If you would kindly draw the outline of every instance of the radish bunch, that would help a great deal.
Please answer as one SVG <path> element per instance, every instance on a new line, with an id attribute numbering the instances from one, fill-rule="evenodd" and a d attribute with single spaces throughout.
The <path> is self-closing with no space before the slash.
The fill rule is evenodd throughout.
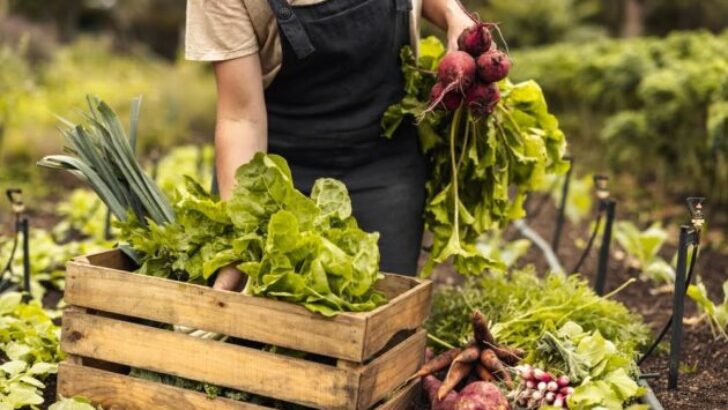
<path id="1" fill-rule="evenodd" d="M 541 369 L 532 367 L 531 365 L 526 364 L 515 367 L 516 373 L 520 376 L 521 382 L 515 393 L 516 401 L 518 405 L 527 409 L 537 409 L 544 405 L 548 405 L 561 408 L 568 408 L 567 401 L 568 396 L 573 392 L 573 387 L 570 386 L 570 380 L 565 374 L 557 377 Z"/>
<path id="2" fill-rule="evenodd" d="M 454 111 L 464 103 L 474 113 L 478 115 L 487 115 L 491 113 L 500 99 L 500 90 L 495 83 L 507 77 L 511 66 L 511 62 L 506 54 L 498 50 L 492 40 L 492 36 L 490 31 L 491 25 L 486 23 L 479 22 L 461 33 L 458 40 L 458 50 L 445 55 L 440 62 L 437 74 L 437 83 L 432 87 L 430 95 L 430 103 L 427 111 L 440 107 L 448 111 Z"/>

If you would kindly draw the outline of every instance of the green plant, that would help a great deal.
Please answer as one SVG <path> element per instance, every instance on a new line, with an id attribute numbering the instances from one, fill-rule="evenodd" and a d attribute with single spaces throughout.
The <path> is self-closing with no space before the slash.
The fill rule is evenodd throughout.
<path id="1" fill-rule="evenodd" d="M 709 297 L 704 284 L 700 281 L 695 285 L 690 285 L 687 292 L 688 296 L 695 301 L 698 307 L 707 318 L 714 338 L 718 339 L 722 338 L 728 341 L 728 281 L 724 282 L 722 286 L 724 297 L 722 303 L 718 304 L 714 303 Z"/>
<path id="2" fill-rule="evenodd" d="M 493 230 L 482 235 L 478 239 L 476 246 L 479 251 L 489 259 L 501 261 L 507 269 L 514 267 L 518 260 L 527 253 L 531 245 L 531 241 L 527 239 L 519 239 L 511 241 L 506 241 L 503 237 L 503 232 L 498 230 Z"/>
<path id="3" fill-rule="evenodd" d="M 654 223 L 645 230 L 641 232 L 631 221 L 620 221 L 616 223 L 614 233 L 615 239 L 628 255 L 630 265 L 635 268 L 641 270 L 641 275 L 644 280 L 651 280 L 656 283 L 674 283 L 675 277 L 675 272 L 673 267 L 669 263 L 659 256 L 659 252 L 668 237 L 667 231 L 658 223 Z"/>
<path id="4" fill-rule="evenodd" d="M 501 98 L 489 116 L 465 104 L 451 112 L 431 109 L 430 95 L 436 84 L 434 73 L 442 59 L 456 68 L 467 68 L 463 61 L 473 61 L 464 51 L 457 60 L 444 60 L 444 47 L 435 37 L 421 40 L 420 54 L 417 62 L 410 47 L 405 47 L 401 54 L 405 79 L 405 96 L 400 103 L 389 107 L 381 120 L 385 137 L 391 137 L 402 121 L 414 121 L 415 117 L 419 119 L 418 128 L 422 148 L 431 163 L 432 171 L 426 186 L 425 227 L 433 233 L 433 242 L 423 272 L 427 275 L 435 264 L 441 263 L 451 257 L 458 272 L 465 274 L 480 274 L 486 269 L 504 269 L 499 261 L 489 259 L 477 250 L 474 243 L 481 234 L 491 229 L 504 227 L 511 220 L 521 218 L 525 215 L 523 204 L 528 193 L 539 186 L 545 174 L 551 173 L 560 174 L 568 170 L 568 164 L 562 158 L 566 148 L 565 136 L 559 127 L 558 121 L 549 111 L 543 94 L 537 83 L 530 81 L 514 84 L 506 79 L 497 84 Z"/>
<path id="5" fill-rule="evenodd" d="M 101 406 L 96 406 L 92 405 L 89 401 L 81 397 L 77 397 L 69 398 L 61 397 L 60 400 L 52 404 L 48 408 L 48 410 L 103 410 Z"/>
<path id="6" fill-rule="evenodd" d="M 569 184 L 569 191 L 566 203 L 565 214 L 570 221 L 574 223 L 578 223 L 591 213 L 593 209 L 593 177 L 590 173 L 581 177 L 572 177 Z M 538 191 L 544 192 L 551 196 L 555 205 L 559 207 L 562 197 L 562 189 L 565 177 L 564 175 L 546 174 Z"/>
<path id="7" fill-rule="evenodd" d="M 0 409 L 9 410 L 29 407 L 36 410 L 43 401 L 42 390 L 45 386 L 43 381 L 48 375 L 57 372 L 56 363 L 64 357 L 59 344 L 60 329 L 52 322 L 59 315 L 54 312 L 44 310 L 39 302 L 22 303 L 22 294 L 13 292 L 0 295 L 0 351 L 7 360 L 0 364 Z"/>
<path id="8" fill-rule="evenodd" d="M 591 162 L 607 167 L 619 174 L 666 195 L 697 191 L 714 192 L 713 202 L 728 200 L 725 191 L 712 188 L 728 184 L 726 159 L 728 155 L 726 102 L 728 98 L 728 60 L 724 51 L 728 46 L 728 31 L 717 35 L 704 32 L 674 33 L 664 38 L 644 38 L 594 41 L 581 44 L 560 44 L 513 53 L 514 64 L 512 77 L 519 80 L 534 79 L 539 82 L 568 134 L 578 136 L 572 151 L 581 162 Z"/>

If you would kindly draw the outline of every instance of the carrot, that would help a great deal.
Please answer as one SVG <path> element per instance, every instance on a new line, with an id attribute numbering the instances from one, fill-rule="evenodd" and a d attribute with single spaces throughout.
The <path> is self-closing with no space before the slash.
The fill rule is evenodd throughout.
<path id="1" fill-rule="evenodd" d="M 506 386 L 510 389 L 514 388 L 513 387 L 512 379 L 508 371 L 505 366 L 497 356 L 495 352 L 491 349 L 486 349 L 482 351 L 480 358 L 481 363 L 485 368 L 491 372 L 498 378 L 503 381 Z"/>
<path id="2" fill-rule="evenodd" d="M 480 348 L 474 343 L 469 345 L 464 349 L 454 358 L 453 363 L 463 362 L 470 363 L 476 361 L 480 355 Z"/>
<path id="3" fill-rule="evenodd" d="M 475 371 L 478 376 L 481 380 L 489 382 L 493 382 L 497 380 L 496 379 L 494 375 L 489 371 L 480 363 L 478 363 L 475 368 Z"/>
<path id="4" fill-rule="evenodd" d="M 496 344 L 493 336 L 488 328 L 486 318 L 481 312 L 476 310 L 473 314 L 472 319 L 474 331 L 474 335 L 477 342 L 486 344 L 488 346 L 495 346 Z"/>
<path id="5" fill-rule="evenodd" d="M 419 377 L 423 377 L 429 375 L 438 371 L 445 368 L 453 362 L 454 358 L 460 354 L 462 350 L 461 348 L 455 348 L 450 350 L 446 351 L 435 357 L 426 363 L 413 375 L 408 379 L 408 381 Z"/>
<path id="6" fill-rule="evenodd" d="M 451 390 L 453 390 L 456 385 L 470 373 L 474 366 L 473 363 L 458 362 L 454 362 L 451 366 L 444 381 L 437 391 L 438 399 L 443 400 Z"/>
<path id="7" fill-rule="evenodd" d="M 507 346 L 493 346 L 492 348 L 499 359 L 504 363 L 509 366 L 515 366 L 522 360 L 525 355 L 525 351 L 523 349 L 506 347 Z"/>

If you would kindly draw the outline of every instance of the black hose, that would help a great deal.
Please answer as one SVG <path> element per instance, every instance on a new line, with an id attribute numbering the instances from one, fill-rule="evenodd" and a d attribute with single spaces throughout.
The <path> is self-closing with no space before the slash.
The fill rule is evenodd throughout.
<path id="1" fill-rule="evenodd" d="M 637 362 L 638 366 L 642 364 L 654 351 L 664 338 L 671 326 L 674 319 L 674 314 L 671 314 L 669 318 L 657 337 L 649 348 Z M 699 252 L 699 245 L 694 245 L 686 281 L 684 292 L 687 293 L 688 288 L 692 280 L 695 265 Z"/>
<path id="2" fill-rule="evenodd" d="M 603 212 L 601 209 L 598 213 L 592 233 L 588 241 L 587 245 L 582 254 L 580 258 L 573 268 L 569 273 L 575 273 L 579 271 L 589 254 L 594 245 L 595 239 L 598 234 L 601 224 L 603 216 Z"/>

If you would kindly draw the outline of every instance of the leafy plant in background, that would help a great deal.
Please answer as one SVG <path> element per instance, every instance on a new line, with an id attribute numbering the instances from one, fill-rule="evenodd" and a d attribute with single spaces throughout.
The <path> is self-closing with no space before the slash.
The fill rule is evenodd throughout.
<path id="1" fill-rule="evenodd" d="M 51 404 L 48 408 L 48 410 L 103 410 L 101 406 L 96 406 L 92 405 L 90 401 L 82 397 L 77 397 L 69 398 L 61 397 L 61 399 L 55 403 Z"/>
<path id="2" fill-rule="evenodd" d="M 728 31 L 717 35 L 704 32 L 675 33 L 663 38 L 638 38 L 626 40 L 605 40 L 580 44 L 561 44 L 513 53 L 515 62 L 527 60 L 528 64 L 514 64 L 512 78 L 517 79 L 536 79 L 542 87 L 554 110 L 559 116 L 567 133 L 578 136 L 574 151 L 578 158 L 608 166 L 614 171 L 635 179 L 637 184 L 648 183 L 666 194 L 681 194 L 685 191 L 711 192 L 711 200 L 716 204 L 728 200 L 728 190 L 715 190 L 715 186 L 728 186 L 728 117 L 726 113 L 728 97 L 728 58 L 724 51 L 728 46 Z"/>
<path id="3" fill-rule="evenodd" d="M 687 292 L 688 296 L 693 299 L 704 316 L 707 317 L 710 328 L 714 338 L 728 340 L 728 281 L 724 282 L 722 286 L 724 297 L 722 303 L 718 304 L 714 303 L 709 297 L 704 284 L 700 281 L 695 285 L 690 285 Z"/>
<path id="4" fill-rule="evenodd" d="M 8 359 L 0 365 L 0 409 L 5 410 L 19 409 L 28 406 L 35 410 L 43 401 L 42 391 L 45 387 L 43 381 L 47 376 L 56 372 L 56 364 L 63 356 L 59 343 L 60 329 L 53 323 L 53 319 L 59 317 L 57 313 L 44 310 L 39 302 L 22 303 L 22 294 L 14 292 L 0 294 L 0 353 Z"/>
<path id="5" fill-rule="evenodd" d="M 521 257 L 527 253 L 531 245 L 531 241 L 527 239 L 519 239 L 511 241 L 507 241 L 503 236 L 503 232 L 499 230 L 493 230 L 482 235 L 478 239 L 476 246 L 479 251 L 489 259 L 501 261 L 506 269 L 513 267 Z"/>
<path id="6" fill-rule="evenodd" d="M 569 192 L 567 198 L 565 212 L 566 217 L 573 223 L 578 223 L 581 221 L 593 211 L 593 177 L 590 173 L 581 177 L 572 177 L 569 187 Z M 557 206 L 561 203 L 563 183 L 566 177 L 563 175 L 548 174 L 544 176 L 543 182 L 537 191 L 547 193 L 553 199 L 553 203 Z"/>
<path id="7" fill-rule="evenodd" d="M 620 221 L 615 224 L 614 236 L 616 240 L 629 257 L 628 262 L 631 267 L 641 270 L 641 276 L 643 280 L 651 280 L 656 283 L 661 283 L 672 284 L 675 280 L 675 271 L 672 265 L 659 256 L 659 252 L 664 244 L 668 237 L 667 231 L 663 229 L 660 223 L 654 223 L 642 232 L 631 221 Z"/>

